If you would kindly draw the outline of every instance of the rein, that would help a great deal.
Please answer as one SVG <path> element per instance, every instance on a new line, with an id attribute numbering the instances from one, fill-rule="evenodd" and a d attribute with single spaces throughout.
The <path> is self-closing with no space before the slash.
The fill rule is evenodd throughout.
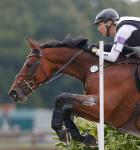
<path id="1" fill-rule="evenodd" d="M 47 84 L 59 78 L 60 77 L 64 75 L 64 73 L 60 73 L 61 71 L 64 70 L 69 64 L 72 63 L 73 60 L 75 60 L 83 52 L 83 50 L 81 50 L 75 54 L 68 62 L 59 69 L 58 71 L 55 72 L 50 78 L 51 79 L 45 82 L 44 82 L 44 84 L 43 84 L 44 85 L 44 84 Z M 60 74 L 59 73 L 60 73 Z M 41 85 L 40 86 L 41 86 Z"/>

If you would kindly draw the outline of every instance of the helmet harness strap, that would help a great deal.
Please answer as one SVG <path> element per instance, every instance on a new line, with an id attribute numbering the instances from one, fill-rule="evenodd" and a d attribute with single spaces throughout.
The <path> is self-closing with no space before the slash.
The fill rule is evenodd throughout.
<path id="1" fill-rule="evenodd" d="M 110 34 L 109 33 L 111 26 L 115 23 L 112 22 L 110 25 L 110 27 L 106 22 L 105 26 L 106 24 L 107 36 L 108 38 Z"/>

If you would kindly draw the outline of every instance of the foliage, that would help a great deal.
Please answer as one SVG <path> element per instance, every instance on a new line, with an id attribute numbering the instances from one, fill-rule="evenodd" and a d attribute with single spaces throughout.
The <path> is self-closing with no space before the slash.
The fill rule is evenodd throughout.
<path id="1" fill-rule="evenodd" d="M 106 125 L 105 126 L 105 150 L 126 150 L 130 149 L 133 150 L 139 150 L 140 148 L 140 138 L 135 137 L 119 131 Z M 75 121 L 75 122 L 79 129 L 81 133 L 81 134 L 88 133 L 92 134 L 94 136 L 98 139 L 97 134 L 97 128 L 96 124 L 90 121 L 88 121 L 84 119 L 80 118 L 76 118 Z M 72 141 L 68 144 L 66 144 L 62 142 L 58 142 L 56 145 L 62 150 L 98 150 L 98 148 L 97 147 L 93 148 L 91 147 L 87 147 L 81 143 L 73 141 Z"/>

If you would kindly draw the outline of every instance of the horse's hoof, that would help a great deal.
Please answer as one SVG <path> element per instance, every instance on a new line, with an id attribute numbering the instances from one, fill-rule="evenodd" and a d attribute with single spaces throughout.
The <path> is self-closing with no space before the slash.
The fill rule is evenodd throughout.
<path id="1" fill-rule="evenodd" d="M 96 139 L 95 137 L 90 134 L 87 134 L 83 135 L 83 143 L 87 146 L 91 146 L 96 147 L 97 146 Z"/>
<path id="2" fill-rule="evenodd" d="M 68 129 L 62 129 L 64 130 L 59 130 L 57 134 L 58 134 L 59 140 L 65 142 L 66 143 L 70 142 L 70 131 L 69 133 Z"/>

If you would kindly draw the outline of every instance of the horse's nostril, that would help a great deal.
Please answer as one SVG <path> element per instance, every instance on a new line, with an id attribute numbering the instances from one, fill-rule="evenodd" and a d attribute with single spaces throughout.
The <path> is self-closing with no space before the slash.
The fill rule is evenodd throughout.
<path id="1" fill-rule="evenodd" d="M 9 94 L 13 99 L 14 101 L 18 101 L 18 98 L 16 90 L 11 90 L 9 93 Z"/>
<path id="2" fill-rule="evenodd" d="M 11 90 L 9 93 L 10 96 L 12 96 L 16 94 L 16 91 L 15 90 Z"/>

